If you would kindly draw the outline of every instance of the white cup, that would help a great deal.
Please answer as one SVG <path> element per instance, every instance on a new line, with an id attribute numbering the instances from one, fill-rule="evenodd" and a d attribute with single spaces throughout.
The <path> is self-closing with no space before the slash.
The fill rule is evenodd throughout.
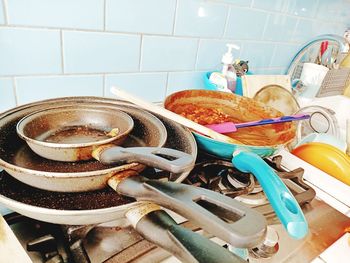
<path id="1" fill-rule="evenodd" d="M 302 98 L 303 97 L 310 98 L 314 98 L 319 90 L 321 86 L 323 80 L 327 73 L 329 69 L 327 67 L 320 65 L 312 63 L 304 63 L 300 79 L 305 87 L 301 93 Z"/>

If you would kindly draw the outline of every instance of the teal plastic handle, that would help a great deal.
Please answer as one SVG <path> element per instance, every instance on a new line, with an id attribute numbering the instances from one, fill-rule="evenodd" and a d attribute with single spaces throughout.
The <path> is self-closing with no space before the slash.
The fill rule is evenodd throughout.
<path id="1" fill-rule="evenodd" d="M 308 234 L 308 225 L 304 215 L 299 205 L 292 194 L 282 181 L 273 170 L 270 166 L 269 167 L 261 157 L 253 153 L 244 151 L 241 151 L 234 154 L 232 161 L 233 165 L 242 172 L 251 173 L 256 177 L 263 189 L 267 197 L 277 216 L 278 217 L 290 236 L 296 239 L 302 239 Z"/>

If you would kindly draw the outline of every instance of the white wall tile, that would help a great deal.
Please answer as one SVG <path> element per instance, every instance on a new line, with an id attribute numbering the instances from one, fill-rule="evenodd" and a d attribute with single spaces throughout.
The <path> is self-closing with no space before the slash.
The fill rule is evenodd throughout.
<path id="1" fill-rule="evenodd" d="M 11 0 L 7 1 L 8 5 L 9 24 L 22 25 L 52 27 L 74 28 L 85 29 L 103 29 L 104 9 L 104 0 L 49 0 L 51 1 L 43 0 Z"/>
<path id="2" fill-rule="evenodd" d="M 264 9 L 264 10 L 280 12 L 286 10 L 286 6 L 288 3 L 288 1 L 284 0 L 257 0 L 259 1 L 254 1 L 252 7 L 260 9 Z"/>
<path id="3" fill-rule="evenodd" d="M 11 75 L 34 74 L 55 74 L 62 73 L 61 66 L 60 37 L 59 31 L 35 29 L 3 28 L 0 28 L 0 75 Z"/>
<path id="4" fill-rule="evenodd" d="M 159 102 L 164 100 L 167 78 L 167 73 L 130 73 L 126 74 L 120 74 L 110 75 L 106 76 L 105 85 L 105 95 L 109 97 L 116 97 L 110 91 L 111 86 L 116 86 L 123 89 L 144 99 L 151 102 Z"/>
<path id="5" fill-rule="evenodd" d="M 272 57 L 274 49 L 274 44 L 257 42 L 250 42 L 242 44 L 242 48 L 241 52 L 240 59 L 249 61 L 248 64 L 250 69 L 259 68 L 265 68 L 269 67 Z"/>
<path id="6" fill-rule="evenodd" d="M 344 0 L 331 0 L 333 1 L 325 0 L 319 0 L 318 7 L 316 15 L 316 18 L 328 21 L 339 21 L 341 18 L 340 14 L 343 12 L 344 5 L 346 6 L 345 2 L 342 1 Z"/>
<path id="7" fill-rule="evenodd" d="M 214 69 L 221 70 L 222 68 L 221 60 L 223 55 L 227 52 L 228 48 L 227 48 L 226 44 L 232 43 L 240 46 L 240 42 L 232 40 L 217 40 L 205 39 L 200 41 L 198 52 L 198 57 L 196 67 L 196 69 L 201 70 L 212 70 Z M 239 58 L 240 50 L 233 50 L 233 58 L 238 59 Z"/>
<path id="8" fill-rule="evenodd" d="M 7 110 L 16 106 L 16 102 L 15 97 L 13 86 L 13 82 L 11 78 L 0 78 L 0 112 Z"/>
<path id="9" fill-rule="evenodd" d="M 0 1 L 0 24 L 5 24 L 5 20 L 4 13 L 5 11 L 4 10 L 3 1 Z"/>
<path id="10" fill-rule="evenodd" d="M 319 27 L 318 22 L 316 24 L 314 20 L 304 19 L 299 19 L 298 23 L 297 24 L 296 29 L 293 36 L 293 40 L 298 42 L 301 43 L 307 42 L 308 40 L 317 35 L 318 27 Z"/>
<path id="11" fill-rule="evenodd" d="M 316 3 L 312 1 L 298 0 L 288 0 L 287 2 L 286 8 L 286 12 L 289 14 L 302 17 L 307 17 L 311 18 L 315 17 L 317 9 L 317 7 L 318 7 Z"/>
<path id="12" fill-rule="evenodd" d="M 236 5 L 241 6 L 249 7 L 251 5 L 252 1 L 253 0 L 215 0 L 215 2 L 220 2 L 232 4 Z"/>
<path id="13" fill-rule="evenodd" d="M 170 72 L 168 78 L 167 95 L 169 95 L 177 91 L 188 89 L 204 89 L 205 87 L 203 77 L 205 73 L 206 72 Z"/>
<path id="14" fill-rule="evenodd" d="M 175 35 L 184 36 L 190 36 L 213 37 L 221 37 L 224 31 L 225 23 L 228 11 L 228 7 L 225 5 L 215 3 L 211 3 L 207 1 L 195 0 L 178 0 L 178 5 L 176 17 L 175 28 Z"/>
<path id="15" fill-rule="evenodd" d="M 106 29 L 111 31 L 126 32 L 152 33 L 159 34 L 172 34 L 174 20 L 176 0 L 127 0 L 129 1 L 121 0 L 106 0 Z"/>
<path id="16" fill-rule="evenodd" d="M 14 106 L 15 95 L 10 80 L 14 77 L 20 85 L 17 93 L 20 103 L 51 97 L 88 94 L 93 95 L 111 95 L 107 89 L 107 84 L 115 82 L 126 87 L 136 95 L 140 95 L 150 101 L 158 101 L 163 99 L 167 90 L 171 92 L 187 87 L 201 88 L 202 73 L 221 69 L 221 58 L 226 49 L 225 44 L 231 42 L 241 45 L 241 52 L 234 52 L 234 57 L 249 61 L 250 70 L 256 74 L 276 74 L 285 72 L 289 61 L 301 44 L 320 34 L 335 34 L 342 35 L 345 29 L 350 26 L 349 0 L 320 0 L 314 1 L 290 0 L 127 0 L 0 0 L 0 76 L 7 81 L 2 81 L 0 100 L 10 103 L 7 107 Z M 5 26 L 4 3 L 6 4 L 9 24 Z M 103 77 L 106 73 L 105 87 L 102 87 Z"/>
<path id="17" fill-rule="evenodd" d="M 231 7 L 231 9 L 227 24 L 227 29 L 225 33 L 225 37 L 229 37 L 235 39 L 253 39 L 258 40 L 262 37 L 267 19 L 268 17 L 268 13 L 256 10 L 246 9 L 248 8 Z M 250 17 L 252 19 L 246 19 Z"/>
<path id="18" fill-rule="evenodd" d="M 292 36 L 297 23 L 297 18 L 289 16 L 282 14 L 271 14 L 269 17 L 268 21 L 263 38 L 264 40 L 275 41 L 283 41 L 287 42 L 293 40 Z"/>
<path id="19" fill-rule="evenodd" d="M 64 65 L 65 73 L 92 73 L 137 71 L 139 67 L 140 45 L 140 36 L 134 35 L 126 35 L 107 33 L 79 32 L 70 31 L 63 32 Z"/>
<path id="20" fill-rule="evenodd" d="M 45 99 L 60 97 L 73 96 L 103 96 L 103 76 L 53 76 L 51 77 L 21 77 L 16 79 L 16 83 L 18 102 L 20 104 L 22 104 Z"/>
<path id="21" fill-rule="evenodd" d="M 193 70 L 195 65 L 196 57 L 197 52 L 198 40 L 195 39 L 183 38 L 163 37 L 149 36 L 144 36 L 143 40 L 141 64 L 141 71 L 151 71 L 184 70 Z"/>
<path id="22" fill-rule="evenodd" d="M 276 45 L 274 53 L 272 57 L 270 66 L 273 67 L 287 68 L 289 65 L 291 61 L 297 52 L 299 50 L 300 46 L 296 44 L 279 44 L 277 45 Z"/>

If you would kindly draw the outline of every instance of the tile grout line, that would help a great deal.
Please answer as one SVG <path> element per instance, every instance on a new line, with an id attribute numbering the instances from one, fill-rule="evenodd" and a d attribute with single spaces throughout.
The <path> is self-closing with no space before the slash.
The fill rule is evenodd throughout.
<path id="1" fill-rule="evenodd" d="M 166 97 L 166 95 L 168 91 L 169 77 L 169 72 L 167 72 L 166 75 L 166 79 L 165 92 L 163 102 Z"/>
<path id="2" fill-rule="evenodd" d="M 138 69 L 140 73 L 142 70 L 142 63 L 143 51 L 142 53 L 143 49 L 143 43 L 144 41 L 143 34 L 141 34 L 140 39 L 140 52 L 139 57 L 140 55 L 139 62 L 139 67 Z"/>
<path id="3" fill-rule="evenodd" d="M 275 45 L 274 48 L 270 61 L 269 66 L 270 69 L 271 67 L 273 62 L 276 55 L 277 45 Z"/>
<path id="4" fill-rule="evenodd" d="M 178 9 L 179 4 L 179 0 L 176 0 L 174 14 L 173 24 L 172 33 L 171 35 L 174 36 L 175 32 L 176 23 L 177 19 Z"/>
<path id="5" fill-rule="evenodd" d="M 194 70 L 196 70 L 198 66 L 199 49 L 201 44 L 201 39 L 198 39 L 198 43 L 197 46 L 195 59 Z"/>
<path id="6" fill-rule="evenodd" d="M 13 89 L 13 91 L 14 93 L 16 106 L 19 106 L 18 101 L 17 88 L 17 84 L 16 79 L 14 76 L 12 79 Z"/>
<path id="7" fill-rule="evenodd" d="M 319 3 L 320 5 L 319 0 L 316 0 L 316 4 L 314 5 L 316 5 L 316 9 L 315 14 L 310 18 L 315 19 L 316 19 L 319 7 Z"/>
<path id="8" fill-rule="evenodd" d="M 106 74 L 102 74 L 102 96 L 105 97 L 106 95 L 105 88 L 106 90 Z"/>
<path id="9" fill-rule="evenodd" d="M 106 7 L 107 3 L 105 2 L 108 0 L 104 0 L 103 13 L 103 31 L 107 30 L 106 29 Z"/>
<path id="10" fill-rule="evenodd" d="M 296 39 L 295 38 L 295 35 L 300 22 L 300 19 L 297 19 L 297 21 L 294 27 L 292 34 L 292 38 Z"/>
<path id="11" fill-rule="evenodd" d="M 101 75 L 103 74 L 107 76 L 111 75 L 126 74 L 133 74 L 137 73 L 141 74 L 166 73 L 169 71 L 167 70 L 157 70 L 153 71 L 149 71 L 139 72 L 135 71 L 115 72 L 105 72 L 85 73 L 77 73 L 53 74 L 47 73 L 49 74 L 40 74 L 32 75 L 34 74 L 28 75 L 1 75 L 0 78 L 13 78 L 11 77 L 20 78 L 30 78 L 51 77 L 65 77 L 74 76 L 78 77 L 89 76 L 96 76 Z M 197 69 L 199 70 L 186 70 L 180 69 L 182 70 L 172 70 L 173 72 L 180 73 L 200 72 L 206 70 Z"/>
<path id="12" fill-rule="evenodd" d="M 3 12 L 5 23 L 5 25 L 8 25 L 9 24 L 8 9 L 8 5 L 7 0 L 2 0 L 3 6 Z"/>
<path id="13" fill-rule="evenodd" d="M 64 60 L 65 62 L 64 57 L 64 47 L 63 34 L 63 30 L 60 30 L 60 43 L 61 59 L 61 67 L 62 73 L 63 75 L 65 73 Z"/>
<path id="14" fill-rule="evenodd" d="M 172 38 L 179 39 L 193 39 L 216 40 L 227 40 L 232 39 L 232 37 L 222 38 L 213 37 L 205 36 L 199 36 L 173 35 L 158 34 L 142 33 L 129 32 L 107 31 L 101 31 L 82 29 L 60 28 L 33 27 L 17 25 L 0 25 L 0 28 L 6 28 L 8 29 L 15 28 L 33 30 L 43 30 L 54 31 L 58 32 L 61 30 L 71 32 L 86 32 L 100 34 L 112 34 L 122 36 L 140 36 L 141 34 L 145 36 L 160 37 Z M 261 42 L 279 44 L 302 44 L 298 41 L 293 42 L 289 41 L 279 41 L 259 39 L 236 39 L 236 41 L 244 41 Z M 337 23 L 331 22 L 333 24 L 337 24 L 341 25 L 341 23 Z M 300 18 L 303 19 L 305 18 Z"/>
<path id="15" fill-rule="evenodd" d="M 226 20 L 225 21 L 223 33 L 221 37 L 223 40 L 225 37 L 227 32 L 228 22 L 229 19 L 231 14 L 231 8 L 229 5 L 228 8 L 229 6 L 228 11 L 226 16 Z"/>
<path id="16" fill-rule="evenodd" d="M 268 25 L 269 21 L 270 23 L 271 14 L 268 14 L 266 19 L 262 34 L 261 36 L 261 40 L 263 40 L 265 37 L 266 32 Z"/>

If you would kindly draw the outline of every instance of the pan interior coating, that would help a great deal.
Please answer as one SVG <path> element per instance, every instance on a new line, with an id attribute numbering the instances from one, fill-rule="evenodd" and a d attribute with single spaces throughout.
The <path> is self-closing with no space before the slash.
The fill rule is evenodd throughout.
<path id="1" fill-rule="evenodd" d="M 85 106 L 75 105 L 75 106 L 51 108 L 36 111 L 24 117 L 18 122 L 17 129 L 18 135 L 26 140 L 38 143 L 42 143 L 48 147 L 84 147 L 90 145 L 94 145 L 103 144 L 115 141 L 121 137 L 125 137 L 133 128 L 133 119 L 126 113 L 120 110 L 112 108 L 97 108 L 93 105 L 89 106 Z M 108 135 L 114 129 L 118 129 L 118 133 L 113 136 Z M 45 144 L 46 142 L 50 144 Z"/>

